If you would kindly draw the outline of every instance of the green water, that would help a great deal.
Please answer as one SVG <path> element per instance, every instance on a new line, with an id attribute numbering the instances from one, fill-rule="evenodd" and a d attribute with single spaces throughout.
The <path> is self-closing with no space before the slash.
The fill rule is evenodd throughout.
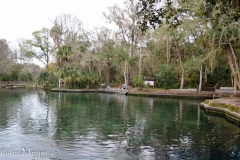
<path id="1" fill-rule="evenodd" d="M 199 104 L 202 100 L 140 97 L 98 93 L 47 93 L 41 90 L 19 89 L 0 89 L 0 159 L 20 160 L 37 159 L 69 160 L 74 159 L 141 159 L 145 160 L 158 159 L 220 159 L 240 159 L 240 127 L 230 123 L 223 118 L 207 115 L 201 110 Z"/>

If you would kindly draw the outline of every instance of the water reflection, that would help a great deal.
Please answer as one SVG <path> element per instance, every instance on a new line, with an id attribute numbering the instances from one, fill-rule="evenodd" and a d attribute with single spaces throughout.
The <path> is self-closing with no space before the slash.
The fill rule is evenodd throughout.
<path id="1" fill-rule="evenodd" d="M 19 151 L 19 154 L 8 156 L 14 159 L 23 159 L 34 158 L 34 155 L 24 156 L 22 148 L 30 148 L 39 151 L 43 151 L 47 154 L 40 156 L 52 159 L 240 159 L 240 128 L 226 121 L 222 118 L 215 117 L 204 114 L 199 105 L 200 100 L 136 97 L 107 94 L 81 93 L 47 93 L 41 90 L 34 90 L 21 89 L 17 90 L 0 90 L 0 143 L 2 147 L 0 150 L 0 159 L 7 157 L 1 152 L 9 148 Z"/>

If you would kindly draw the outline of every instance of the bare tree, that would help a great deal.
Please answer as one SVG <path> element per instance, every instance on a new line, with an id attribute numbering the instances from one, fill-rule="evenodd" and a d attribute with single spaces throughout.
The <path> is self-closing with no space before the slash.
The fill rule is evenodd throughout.
<path id="1" fill-rule="evenodd" d="M 89 71 L 92 70 L 92 56 L 90 53 L 89 48 L 91 47 L 90 38 L 90 33 L 83 29 L 83 25 L 81 21 L 75 16 L 68 14 L 62 14 L 58 16 L 52 21 L 54 26 L 51 29 L 50 34 L 54 42 L 54 52 L 56 55 L 56 61 L 58 73 L 57 74 L 59 78 L 59 81 L 61 81 L 61 77 L 63 76 L 64 82 L 67 77 L 66 76 L 66 75 L 61 75 L 65 73 L 62 73 L 62 68 L 67 68 L 73 66 L 77 67 L 78 68 L 78 72 L 81 73 L 83 69 L 84 68 L 88 68 Z"/>
<path id="2" fill-rule="evenodd" d="M 14 57 L 14 53 L 12 49 L 10 47 L 8 43 L 5 39 L 0 39 L 0 73 L 4 73 L 9 72 L 9 71 L 11 68 L 15 63 Z"/>
<path id="3" fill-rule="evenodd" d="M 124 74 L 125 84 L 128 84 L 128 82 L 130 74 L 130 68 L 129 61 L 128 63 L 129 58 L 133 58 L 134 54 L 136 51 L 136 46 L 138 42 L 138 38 L 140 34 L 140 30 L 137 25 L 137 3 L 133 0 L 129 0 L 131 1 L 125 1 L 125 7 L 123 8 L 118 7 L 120 6 L 115 5 L 113 6 L 108 8 L 109 12 L 108 14 L 104 12 L 103 14 L 106 19 L 111 23 L 115 23 L 117 26 L 119 30 L 119 34 L 121 35 L 122 41 L 122 42 L 126 47 L 129 54 L 128 56 L 129 56 L 126 60 L 124 66 Z"/>

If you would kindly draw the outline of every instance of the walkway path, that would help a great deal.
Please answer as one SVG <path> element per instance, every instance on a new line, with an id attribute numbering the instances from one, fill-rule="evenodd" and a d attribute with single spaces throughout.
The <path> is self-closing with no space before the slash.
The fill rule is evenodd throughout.
<path id="1" fill-rule="evenodd" d="M 182 89 L 184 90 L 177 89 L 173 89 L 165 90 L 149 88 L 150 89 L 144 89 L 140 91 L 136 88 L 130 90 L 129 94 L 138 95 L 138 94 L 147 95 L 155 95 L 170 96 L 187 97 L 197 97 L 210 98 L 214 98 L 229 97 L 234 95 L 233 91 L 231 90 L 216 90 L 215 92 L 209 91 L 203 91 L 200 93 L 195 89 Z M 238 90 L 237 95 L 240 96 L 240 91 L 239 92 Z"/>

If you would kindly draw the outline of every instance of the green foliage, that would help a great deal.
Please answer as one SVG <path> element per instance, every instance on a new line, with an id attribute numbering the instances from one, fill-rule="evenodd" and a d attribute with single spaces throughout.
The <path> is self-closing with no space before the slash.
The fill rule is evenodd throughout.
<path id="1" fill-rule="evenodd" d="M 47 71 L 42 71 L 39 76 L 38 79 L 38 83 L 41 84 L 45 85 L 47 82 L 49 86 L 51 88 L 57 87 L 58 82 L 58 78 L 52 73 L 46 72 Z"/>
<path id="2" fill-rule="evenodd" d="M 236 74 L 228 66 L 226 54 L 226 44 L 231 43 L 236 54 L 237 59 L 239 59 L 240 46 L 239 14 L 239 3 L 235 0 L 230 3 L 226 0 L 215 1 L 211 0 L 203 1 L 194 0 L 178 1 L 169 0 L 165 1 L 139 0 L 138 15 L 140 27 L 145 32 L 149 27 L 156 28 L 155 32 L 150 31 L 140 37 L 139 28 L 134 28 L 130 29 L 111 18 L 114 17 L 109 15 L 110 21 L 119 23 L 118 26 L 122 32 L 113 33 L 106 28 L 100 30 L 92 40 L 89 32 L 84 32 L 79 24 L 74 21 L 61 21 L 66 23 L 61 24 L 56 21 L 55 27 L 51 31 L 51 37 L 47 28 L 33 32 L 33 39 L 24 41 L 19 51 L 29 58 L 37 58 L 47 66 L 49 62 L 49 56 L 56 52 L 56 63 L 48 67 L 48 71 L 56 72 L 57 77 L 65 82 L 64 87 L 69 88 L 93 88 L 98 86 L 99 82 L 103 82 L 115 84 L 125 80 L 137 86 L 141 89 L 143 88 L 144 77 L 149 75 L 157 77 L 157 87 L 164 88 L 178 88 L 180 84 L 180 80 L 179 76 L 184 72 L 184 87 L 197 87 L 199 80 L 199 75 L 200 65 L 203 72 L 204 80 L 217 82 L 224 80 L 223 85 L 231 85 L 231 74 Z M 5 73 L 1 72 L 0 79 L 5 80 L 32 80 L 35 75 L 30 72 L 12 68 Z M 50 79 L 52 73 L 46 73 L 42 72 L 39 78 L 39 82 L 43 83 Z M 142 41 L 141 48 L 141 53 L 144 57 L 141 61 L 141 67 L 139 70 L 139 57 L 138 47 Z M 71 23 L 78 24 L 79 26 L 70 28 Z M 137 76 L 140 69 L 143 75 Z M 116 11 L 122 11 L 117 7 Z M 50 82 L 56 85 L 58 82 Z M 58 50 L 53 50 L 56 46 Z M 6 56 L 8 51 L 3 55 Z M 131 39 L 133 43 L 130 44 Z"/>
<path id="3" fill-rule="evenodd" d="M 117 56 L 117 60 L 116 58 L 117 63 L 120 63 L 127 60 L 129 56 L 128 55 L 128 54 L 124 48 L 123 46 L 119 46 L 116 48 L 117 52 L 116 50 Z"/>
<path id="4" fill-rule="evenodd" d="M 24 81 L 32 81 L 33 79 L 33 77 L 31 73 L 27 72 L 28 73 L 22 73 L 21 76 L 21 80 Z"/>
<path id="5" fill-rule="evenodd" d="M 76 78 L 76 86 L 79 88 L 86 88 L 88 84 L 88 82 L 85 77 L 84 75 L 78 75 Z"/>
<path id="6" fill-rule="evenodd" d="M 79 48 L 82 53 L 83 51 L 83 53 L 87 51 L 87 48 L 83 45 L 82 44 Z"/>
<path id="7" fill-rule="evenodd" d="M 9 74 L 5 73 L 4 74 L 0 74 L 0 80 L 3 81 L 32 81 L 33 79 L 32 74 L 28 72 L 29 73 L 21 73 L 18 71 L 15 70 L 13 71 Z"/>
<path id="8" fill-rule="evenodd" d="M 45 83 L 46 80 L 47 82 L 48 77 L 48 73 L 46 72 L 41 72 L 38 79 L 38 83 L 41 84 Z"/>
<path id="9" fill-rule="evenodd" d="M 52 46 L 50 38 L 50 33 L 49 29 L 45 28 L 43 28 L 39 31 L 34 31 L 32 34 L 32 39 L 30 40 L 23 40 L 21 45 L 20 48 L 21 53 L 23 53 L 25 57 L 30 58 L 30 59 L 35 58 L 41 62 L 45 65 L 47 69 L 50 61 L 50 57 L 52 54 Z"/>
<path id="10" fill-rule="evenodd" d="M 186 88 L 197 88 L 197 87 L 199 84 L 199 73 L 196 71 L 190 71 L 186 73 L 185 76 L 185 84 Z"/>
<path id="11" fill-rule="evenodd" d="M 190 59 L 186 60 L 185 65 L 184 63 L 185 71 L 185 86 L 188 88 L 196 88 L 199 84 L 199 67 L 201 63 L 201 58 L 197 57 L 198 58 Z"/>
<path id="12" fill-rule="evenodd" d="M 139 58 L 140 57 L 135 56 L 131 58 L 129 58 L 129 63 L 132 67 L 133 66 L 138 62 Z"/>
<path id="13" fill-rule="evenodd" d="M 235 112 L 240 113 L 240 107 L 233 104 L 221 103 L 217 102 L 213 100 L 208 100 L 210 101 L 205 101 L 205 103 L 212 107 L 225 108 L 230 110 L 231 111 Z"/>
<path id="14" fill-rule="evenodd" d="M 72 47 L 64 45 L 62 46 L 58 49 L 57 54 L 58 56 L 69 55 L 72 53 L 71 48 Z"/>
<path id="15" fill-rule="evenodd" d="M 88 85 L 89 89 L 92 88 L 93 88 L 97 87 L 100 81 L 100 78 L 95 71 L 93 71 L 88 73 L 87 73 L 84 75 L 87 81 L 88 81 Z"/>
<path id="16" fill-rule="evenodd" d="M 0 80 L 5 81 L 32 81 L 33 79 L 33 75 L 31 74 L 33 73 L 27 72 L 21 69 L 21 65 L 18 64 L 14 66 L 10 72 L 6 73 L 4 73 L 0 74 Z"/>
<path id="17" fill-rule="evenodd" d="M 141 76 L 137 76 L 133 78 L 133 82 L 134 86 L 138 86 L 138 89 L 141 90 L 142 90 L 144 85 L 143 86 L 144 82 L 144 78 L 143 75 L 139 75 Z"/>
<path id="18" fill-rule="evenodd" d="M 77 83 L 76 79 L 79 75 L 79 73 L 76 67 L 75 66 L 71 66 L 69 67 L 63 68 L 62 77 L 64 80 L 65 78 L 66 86 L 64 87 L 71 88 L 76 88 Z"/>
<path id="19" fill-rule="evenodd" d="M 207 4 L 206 2 L 203 6 L 203 14 L 205 15 L 206 19 L 210 20 L 212 24 L 214 27 L 225 26 L 233 22 L 234 22 L 238 21 L 240 17 L 239 10 L 240 5 L 238 0 L 232 0 L 231 2 L 228 0 L 221 0 L 217 1 L 211 0 L 207 0 Z"/>
<path id="20" fill-rule="evenodd" d="M 73 88 L 71 89 L 80 88 L 85 88 L 87 87 L 90 88 L 88 89 L 97 87 L 102 77 L 98 76 L 97 72 L 94 71 L 90 72 L 86 72 L 80 73 L 76 66 L 69 66 L 71 67 L 64 68 L 62 72 L 61 78 L 65 80 L 66 84 L 65 85 L 66 88 Z"/>
<path id="21" fill-rule="evenodd" d="M 7 73 L 4 73 L 0 74 L 0 81 L 10 81 L 10 77 Z"/>
<path id="22" fill-rule="evenodd" d="M 159 71 L 156 77 L 157 82 L 156 85 L 157 87 L 166 89 L 173 88 L 178 88 L 180 85 L 179 81 L 176 78 L 176 76 L 177 74 L 175 69 L 174 66 L 171 65 L 167 66 L 166 64 L 163 64 L 159 65 Z"/>
<path id="23" fill-rule="evenodd" d="M 19 70 L 13 70 L 10 76 L 11 77 L 11 81 L 16 81 L 20 80 L 20 75 Z"/>
<path id="24" fill-rule="evenodd" d="M 181 24 L 181 21 L 180 14 L 185 12 L 185 10 L 183 10 L 174 6 L 175 5 L 172 0 L 168 0 L 164 2 L 159 1 L 141 0 L 140 0 L 138 4 L 138 15 L 140 20 L 139 21 L 140 27 L 142 31 L 146 31 L 149 27 L 154 28 L 155 28 L 159 25 L 161 25 L 165 20 L 166 22 L 166 23 L 173 27 L 176 27 Z M 160 6 L 162 6 L 160 8 L 154 7 L 158 4 Z M 161 3 L 161 5 L 160 5 L 157 3 Z"/>

